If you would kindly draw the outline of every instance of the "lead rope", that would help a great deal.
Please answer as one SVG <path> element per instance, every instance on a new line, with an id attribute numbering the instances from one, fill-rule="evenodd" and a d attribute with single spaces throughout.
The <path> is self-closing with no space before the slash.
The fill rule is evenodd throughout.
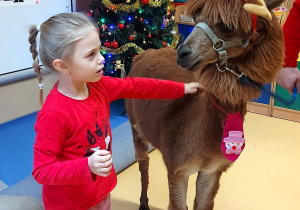
<path id="1" fill-rule="evenodd" d="M 240 82 L 244 85 L 250 86 L 255 89 L 258 89 L 274 98 L 275 99 L 288 106 L 290 106 L 294 103 L 296 99 L 298 94 L 298 90 L 296 86 L 294 87 L 291 99 L 289 100 L 287 100 L 281 97 L 275 93 L 270 90 L 269 91 L 266 87 L 259 83 L 257 83 L 251 80 L 251 79 L 244 75 L 242 75 L 239 79 Z"/>

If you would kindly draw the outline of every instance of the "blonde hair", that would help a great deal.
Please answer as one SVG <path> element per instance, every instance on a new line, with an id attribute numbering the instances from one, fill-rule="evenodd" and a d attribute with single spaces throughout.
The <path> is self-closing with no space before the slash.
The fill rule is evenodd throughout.
<path id="1" fill-rule="evenodd" d="M 32 53 L 33 63 L 33 67 L 37 75 L 39 83 L 40 89 L 40 104 L 43 105 L 43 91 L 42 86 L 43 77 L 41 73 L 42 68 L 39 64 L 38 53 L 42 63 L 47 70 L 55 71 L 55 68 L 53 66 L 53 61 L 57 59 L 70 59 L 73 54 L 75 46 L 75 42 L 83 38 L 85 34 L 91 30 L 94 30 L 98 32 L 97 27 L 95 23 L 91 18 L 86 15 L 82 13 L 61 13 L 51 17 L 43 23 L 37 27 L 37 25 L 32 25 L 29 30 L 29 34 L 30 52 Z M 40 33 L 39 53 L 37 52 L 36 43 L 36 38 L 39 31 Z"/>

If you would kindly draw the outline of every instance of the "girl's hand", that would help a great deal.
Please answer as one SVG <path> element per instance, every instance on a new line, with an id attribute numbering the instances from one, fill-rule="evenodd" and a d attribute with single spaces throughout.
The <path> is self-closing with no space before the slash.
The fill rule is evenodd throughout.
<path id="1" fill-rule="evenodd" d="M 190 83 L 185 83 L 185 87 L 184 94 L 192 94 L 197 92 L 197 89 L 201 89 L 199 88 L 203 89 L 203 85 L 202 87 L 198 82 L 188 82 Z"/>
<path id="2" fill-rule="evenodd" d="M 298 68 L 296 67 L 285 67 L 281 69 L 277 75 L 276 80 L 278 84 L 282 87 L 286 89 L 291 93 L 292 93 L 293 89 L 296 86 L 298 89 L 299 94 L 300 92 L 300 72 Z"/>
<path id="3" fill-rule="evenodd" d="M 107 177 L 110 174 L 112 166 L 112 157 L 109 151 L 103 150 L 99 150 L 95 152 L 88 158 L 88 164 L 91 171 L 93 173 L 103 177 Z"/>

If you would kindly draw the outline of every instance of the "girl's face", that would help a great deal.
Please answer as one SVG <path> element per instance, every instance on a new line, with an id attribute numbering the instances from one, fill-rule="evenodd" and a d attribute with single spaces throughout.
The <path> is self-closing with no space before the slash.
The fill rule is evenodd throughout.
<path id="1" fill-rule="evenodd" d="M 70 70 L 70 75 L 73 81 L 92 82 L 96 82 L 100 80 L 103 73 L 104 61 L 104 57 L 100 53 L 99 49 L 101 44 L 98 33 L 92 29 L 91 31 L 87 32 L 85 36 L 81 39 L 75 43 L 75 50 L 72 57 L 67 65 Z"/>

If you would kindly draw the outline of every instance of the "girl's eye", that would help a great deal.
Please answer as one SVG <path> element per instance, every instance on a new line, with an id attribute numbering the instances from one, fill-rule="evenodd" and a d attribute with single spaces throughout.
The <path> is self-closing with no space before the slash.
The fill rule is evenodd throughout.
<path id="1" fill-rule="evenodd" d="M 92 57 L 96 54 L 93 52 L 88 56 Z"/>

